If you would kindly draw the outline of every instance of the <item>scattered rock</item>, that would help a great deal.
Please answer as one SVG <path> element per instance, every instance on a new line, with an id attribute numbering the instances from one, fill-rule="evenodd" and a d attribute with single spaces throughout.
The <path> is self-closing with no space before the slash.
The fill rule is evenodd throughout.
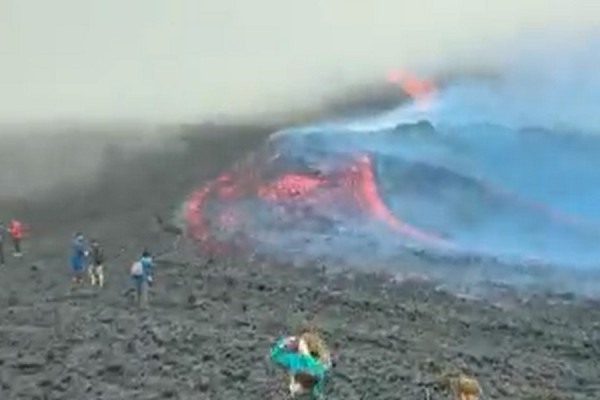
<path id="1" fill-rule="evenodd" d="M 28 356 L 20 357 L 12 366 L 20 371 L 20 373 L 27 374 L 34 374 L 40 372 L 45 367 L 45 361 L 42 357 L 30 355 Z"/>
<path id="2" fill-rule="evenodd" d="M 196 389 L 201 392 L 207 392 L 210 388 L 210 380 L 208 377 L 202 376 L 198 379 L 198 381 L 196 385 Z"/>
<path id="3" fill-rule="evenodd" d="M 120 363 L 114 363 L 106 366 L 102 372 L 104 374 L 108 375 L 123 376 L 125 370 L 124 366 Z"/>

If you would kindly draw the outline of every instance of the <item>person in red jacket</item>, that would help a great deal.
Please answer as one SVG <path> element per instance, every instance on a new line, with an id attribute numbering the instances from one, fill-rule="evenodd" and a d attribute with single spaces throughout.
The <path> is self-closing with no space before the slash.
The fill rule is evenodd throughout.
<path id="1" fill-rule="evenodd" d="M 9 225 L 8 230 L 13 242 L 14 248 L 14 257 L 22 257 L 21 246 L 21 241 L 23 237 L 23 223 L 15 219 L 12 219 Z"/>
<path id="2" fill-rule="evenodd" d="M 6 228 L 3 222 L 1 220 L 0 222 L 0 266 L 2 266 L 5 264 L 4 249 L 4 242 L 6 230 Z"/>

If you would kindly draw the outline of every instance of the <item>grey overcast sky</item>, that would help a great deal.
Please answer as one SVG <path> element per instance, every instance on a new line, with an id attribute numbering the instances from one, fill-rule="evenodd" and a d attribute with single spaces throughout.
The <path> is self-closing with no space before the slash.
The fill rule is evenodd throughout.
<path id="1" fill-rule="evenodd" d="M 518 45 L 523 38 L 535 32 L 576 32 L 600 25 L 600 1 L 592 0 L 212 0 L 0 0 L 0 121 L 21 121 L 51 118 L 130 118 L 150 120 L 194 120 L 215 113 L 249 114 L 310 103 L 337 85 L 384 73 L 384 69 L 397 65 L 431 65 L 452 67 L 456 63 L 495 63 L 502 52 Z"/>

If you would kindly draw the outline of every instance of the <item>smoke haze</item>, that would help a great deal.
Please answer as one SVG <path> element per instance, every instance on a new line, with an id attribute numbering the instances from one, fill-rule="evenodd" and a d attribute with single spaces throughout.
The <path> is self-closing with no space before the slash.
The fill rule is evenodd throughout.
<path id="1" fill-rule="evenodd" d="M 556 39 L 587 32 L 599 26 L 600 3 L 590 0 L 535 0 L 483 2 L 476 0 L 411 1 L 375 0 L 368 2 L 353 2 L 338 0 L 253 0 L 169 0 L 104 0 L 100 1 L 58 0 L 51 1 L 3 0 L 0 9 L 0 122 L 13 122 L 64 119 L 89 120 L 123 119 L 143 121 L 195 121 L 217 115 L 254 115 L 318 105 L 322 98 L 346 86 L 381 77 L 391 66 L 426 67 L 430 72 L 468 67 L 495 67 L 517 54 L 515 50 L 528 38 L 538 38 L 541 46 L 552 50 Z"/>

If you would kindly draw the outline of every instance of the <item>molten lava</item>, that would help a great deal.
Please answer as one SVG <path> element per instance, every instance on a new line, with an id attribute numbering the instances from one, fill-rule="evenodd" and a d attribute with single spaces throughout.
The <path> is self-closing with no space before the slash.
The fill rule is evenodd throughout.
<path id="1" fill-rule="evenodd" d="M 243 236 L 247 244 L 253 240 L 253 233 L 257 223 L 266 224 L 264 220 L 258 221 L 260 210 L 267 210 L 271 216 L 267 225 L 279 224 L 280 229 L 302 223 L 310 218 L 317 220 L 330 213 L 342 212 L 348 218 L 372 220 L 378 221 L 397 233 L 424 242 L 441 245 L 446 243 L 436 234 L 420 230 L 398 219 L 386 206 L 380 197 L 369 156 L 363 155 L 352 160 L 345 168 L 330 174 L 321 174 L 313 172 L 284 171 L 271 178 L 261 177 L 260 168 L 251 162 L 240 165 L 235 173 L 227 172 L 192 193 L 187 200 L 185 212 L 188 234 L 202 245 L 204 249 L 213 251 L 221 249 L 227 245 L 227 239 L 218 234 L 226 231 L 230 234 L 229 238 Z"/>
<path id="2" fill-rule="evenodd" d="M 399 85 L 403 91 L 411 97 L 421 108 L 426 109 L 430 106 L 431 100 L 436 91 L 436 86 L 434 81 L 426 79 L 419 78 L 409 72 L 399 69 L 393 69 L 388 71 L 386 78 L 387 82 Z"/>

